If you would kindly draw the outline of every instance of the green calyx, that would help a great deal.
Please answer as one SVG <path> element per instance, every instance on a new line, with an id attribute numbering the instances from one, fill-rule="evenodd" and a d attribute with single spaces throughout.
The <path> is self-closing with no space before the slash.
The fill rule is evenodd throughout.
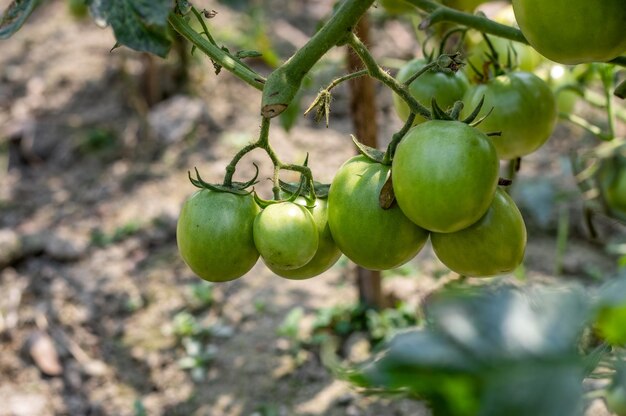
<path id="1" fill-rule="evenodd" d="M 196 178 L 192 178 L 191 172 L 188 172 L 188 176 L 191 183 L 195 186 L 201 189 L 208 189 L 217 192 L 226 192 L 238 195 L 249 195 L 251 192 L 245 189 L 256 184 L 259 172 L 259 169 L 257 165 L 253 163 L 256 171 L 254 177 L 250 180 L 246 182 L 232 182 L 230 186 L 221 184 L 211 184 L 204 181 L 200 175 L 197 168 L 194 168 L 196 176 Z"/>

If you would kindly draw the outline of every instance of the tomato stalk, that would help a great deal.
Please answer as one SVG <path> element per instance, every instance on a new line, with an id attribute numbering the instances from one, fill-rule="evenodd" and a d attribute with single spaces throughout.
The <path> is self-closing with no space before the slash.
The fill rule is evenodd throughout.
<path id="1" fill-rule="evenodd" d="M 279 174 L 280 170 L 288 170 L 298 172 L 305 177 L 307 183 L 314 189 L 314 180 L 311 169 L 307 166 L 308 155 L 303 165 L 293 164 L 287 164 L 282 162 L 271 145 L 269 139 L 269 135 L 271 120 L 263 116 L 259 137 L 255 142 L 249 144 L 240 150 L 233 158 L 226 168 L 226 172 L 223 183 L 223 187 L 231 187 L 233 183 L 233 178 L 238 162 L 248 153 L 258 148 L 260 148 L 264 150 L 274 165 L 273 186 L 273 194 L 276 200 L 280 198 L 280 191 Z M 314 191 L 311 191 L 312 195 L 314 195 Z"/>
<path id="2" fill-rule="evenodd" d="M 380 67 L 367 48 L 357 36 L 351 32 L 347 38 L 347 44 L 352 48 L 362 61 L 368 71 L 370 76 L 378 80 L 390 88 L 404 100 L 405 100 L 411 111 L 420 115 L 430 120 L 431 113 L 426 107 L 418 102 L 411 94 L 407 86 L 400 83 Z"/>
<path id="3" fill-rule="evenodd" d="M 608 135 L 612 140 L 615 136 L 615 116 L 613 108 L 613 103 L 612 92 L 614 81 L 615 72 L 614 71 L 614 67 L 610 65 L 603 65 L 600 69 L 600 74 L 603 86 L 604 96 L 606 104 L 606 109 L 608 125 Z"/>
<path id="4" fill-rule="evenodd" d="M 262 76 L 240 62 L 238 58 L 220 48 L 206 39 L 192 28 L 189 23 L 185 18 L 174 13 L 171 13 L 168 20 L 173 29 L 187 39 L 197 48 L 207 55 L 218 65 L 228 70 L 241 79 L 258 90 L 263 90 L 266 81 Z"/>
<path id="5" fill-rule="evenodd" d="M 304 115 L 305 116 L 314 109 L 316 108 L 315 122 L 320 122 L 324 117 L 326 121 L 326 127 L 329 127 L 330 106 L 331 96 L 331 90 L 342 83 L 368 74 L 368 70 L 364 69 L 362 70 L 347 74 L 334 80 L 325 88 L 320 91 L 311 105 L 305 110 Z"/>
<path id="6" fill-rule="evenodd" d="M 299 90 L 304 77 L 318 60 L 332 48 L 343 43 L 346 37 L 375 0 L 345 0 L 337 9 L 333 15 L 323 27 L 301 48 L 284 64 L 269 75 L 263 94 L 261 111 L 263 116 L 269 118 L 275 117 L 282 113 L 293 99 Z"/>
<path id="7" fill-rule="evenodd" d="M 384 155 L 382 163 L 386 165 L 390 165 L 398 145 L 402 139 L 413 125 L 413 123 L 416 117 L 416 113 L 410 113 L 403 127 L 397 132 L 393 135 L 391 140 Z"/>

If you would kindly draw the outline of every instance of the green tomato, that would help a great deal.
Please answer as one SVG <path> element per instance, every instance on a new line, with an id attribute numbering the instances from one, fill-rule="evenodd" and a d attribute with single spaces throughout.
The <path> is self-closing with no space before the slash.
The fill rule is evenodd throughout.
<path id="1" fill-rule="evenodd" d="M 180 254 L 189 267 L 201 278 L 213 282 L 220 282 L 229 281 L 242 276 L 252 268 L 260 256 L 253 242 L 253 222 L 259 211 L 253 197 L 249 195 L 243 196 L 225 192 L 216 192 L 204 189 L 193 194 L 184 204 L 177 225 L 177 243 Z"/>
<path id="2" fill-rule="evenodd" d="M 467 116 L 479 103 L 484 96 L 484 104 L 479 117 L 489 114 L 485 120 L 476 127 L 486 133 L 501 132 L 500 136 L 491 137 L 500 159 L 513 159 L 527 155 L 533 152 L 543 145 L 551 135 L 557 122 L 557 110 L 555 97 L 549 86 L 540 78 L 529 72 L 518 71 L 496 77 L 485 84 L 480 84 L 469 90 L 464 99 L 465 105 L 463 114 Z"/>
<path id="3" fill-rule="evenodd" d="M 456 101 L 460 101 L 463 97 L 469 85 L 466 77 L 461 71 L 454 74 L 449 74 L 442 72 L 429 71 L 423 74 L 410 84 L 409 89 L 411 95 L 423 105 L 430 106 L 433 96 L 441 108 L 446 109 L 452 107 Z M 413 59 L 400 68 L 396 78 L 399 82 L 403 83 L 420 70 L 428 63 L 423 59 Z M 393 101 L 396 112 L 403 121 L 406 121 L 410 113 L 409 107 L 404 100 L 397 95 L 393 93 Z M 426 121 L 422 116 L 417 115 L 414 124 L 417 124 Z"/>
<path id="4" fill-rule="evenodd" d="M 516 18 L 522 32 L 531 45 L 541 54 L 551 60 L 563 64 L 577 64 L 589 62 L 606 62 L 616 57 L 626 50 L 626 5 L 624 0 L 603 0 L 599 1 L 581 0 L 513 0 L 513 6 Z"/>
<path id="5" fill-rule="evenodd" d="M 414 7 L 402 0 L 379 0 L 378 2 L 385 10 L 388 14 L 392 15 L 396 15 L 412 13 L 416 10 Z"/>
<path id="6" fill-rule="evenodd" d="M 398 145 L 392 164 L 393 185 L 397 202 L 406 216 L 419 226 L 430 231 L 442 233 L 454 232 L 470 226 L 483 216 L 491 204 L 498 182 L 499 164 L 494 146 L 487 136 L 477 129 L 457 121 L 432 120 L 412 128 Z"/>
<path id="7" fill-rule="evenodd" d="M 448 268 L 462 275 L 476 277 L 483 277 L 496 275 L 513 271 L 523 261 L 527 237 L 525 225 L 522 216 L 514 202 L 505 191 L 498 189 L 491 205 L 487 212 L 478 222 L 467 228 L 454 233 L 441 234 L 435 233 L 431 234 L 431 239 L 434 251 L 438 257 Z"/>
<path id="8" fill-rule="evenodd" d="M 280 202 L 269 206 L 259 213 L 254 221 L 254 242 L 261 256 L 268 267 L 273 267 L 287 270 L 300 268 L 309 262 L 314 256 L 318 248 L 319 240 L 318 231 L 313 217 L 307 208 L 292 202 Z"/>
<path id="9" fill-rule="evenodd" d="M 371 270 L 384 270 L 398 267 L 413 258 L 422 248 L 428 237 L 428 233 L 411 222 L 396 205 L 386 211 L 379 206 L 379 194 L 389 175 L 389 166 L 371 162 L 363 156 L 356 156 L 345 162 L 336 174 L 329 191 L 328 206 L 328 220 L 333 238 L 342 252 L 356 264 Z"/>
<path id="10" fill-rule="evenodd" d="M 314 207 L 310 209 L 312 215 L 315 222 L 319 238 L 319 242 L 317 250 L 313 258 L 302 267 L 294 269 L 284 269 L 279 267 L 267 266 L 276 274 L 285 278 L 297 280 L 307 279 L 318 275 L 324 272 L 334 265 L 341 256 L 341 252 L 334 241 L 330 229 L 328 222 L 328 200 L 317 198 Z M 302 198 L 298 198 L 295 202 L 303 205 L 307 202 Z"/>

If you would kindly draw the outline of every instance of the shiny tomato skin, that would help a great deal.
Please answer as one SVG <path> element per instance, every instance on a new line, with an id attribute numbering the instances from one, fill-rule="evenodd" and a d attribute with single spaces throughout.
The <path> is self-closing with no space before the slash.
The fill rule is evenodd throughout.
<path id="1" fill-rule="evenodd" d="M 314 207 L 310 209 L 312 215 L 315 222 L 319 237 L 319 242 L 317 250 L 313 258 L 303 266 L 295 269 L 285 269 L 273 266 L 267 266 L 276 274 L 287 279 L 300 280 L 314 277 L 324 272 L 334 265 L 341 256 L 341 252 L 334 241 L 330 229 L 328 222 L 328 203 L 326 199 L 317 198 Z M 303 206 L 307 203 L 303 198 L 299 198 L 295 201 Z"/>
<path id="2" fill-rule="evenodd" d="M 516 205 L 506 192 L 498 189 L 489 210 L 478 222 L 471 226 L 455 233 L 442 234 L 432 233 L 431 238 L 433 248 L 438 258 L 449 268 L 459 274 L 472 277 L 486 277 L 511 272 L 521 263 L 524 257 L 527 236 L 524 221 Z"/>
<path id="3" fill-rule="evenodd" d="M 189 267 L 202 279 L 213 282 L 223 282 L 233 280 L 243 275 L 253 267 L 259 256 L 253 240 L 253 223 L 259 209 L 251 195 L 243 196 L 225 192 L 218 192 L 204 189 L 194 193 L 184 204 L 177 225 L 177 243 L 180 254 Z"/>
<path id="4" fill-rule="evenodd" d="M 270 267 L 275 267 L 288 270 L 302 267 L 313 258 L 318 248 L 319 238 L 315 222 L 312 215 L 304 206 L 291 202 L 280 202 L 268 206 L 259 213 L 254 222 L 254 242 L 264 262 Z"/>
<path id="5" fill-rule="evenodd" d="M 540 53 L 547 58 L 558 63 L 571 65 L 592 62 L 606 62 L 626 51 L 626 6 L 623 0 L 603 0 L 599 1 L 581 0 L 513 0 L 513 6 L 516 18 L 522 32 L 531 45 Z"/>
<path id="6" fill-rule="evenodd" d="M 491 203 L 497 186 L 499 164 L 494 146 L 487 136 L 478 130 L 458 121 L 447 121 L 433 120 L 413 127 L 402 140 L 398 146 L 392 164 L 393 185 L 397 202 L 404 214 L 416 224 L 427 230 L 441 233 L 454 232 L 470 226 L 484 215 Z"/>
<path id="7" fill-rule="evenodd" d="M 430 108 L 433 96 L 441 108 L 447 109 L 453 106 L 456 101 L 460 101 L 463 97 L 469 86 L 466 76 L 460 71 L 454 74 L 449 74 L 441 72 L 428 71 L 420 76 L 409 85 L 409 90 L 414 98 L 426 107 Z M 426 60 L 420 58 L 409 61 L 401 67 L 397 74 L 396 79 L 403 83 L 420 70 L 427 64 Z M 410 112 L 409 108 L 405 101 L 394 93 L 393 98 L 394 107 L 399 117 L 406 122 Z M 427 121 L 421 116 L 417 114 L 414 124 L 418 124 Z"/>
<path id="8" fill-rule="evenodd" d="M 550 137 L 555 127 L 557 120 L 557 106 L 554 94 L 546 82 L 531 73 L 522 71 L 518 71 L 499 76 L 484 84 L 480 84 L 469 90 L 464 99 L 465 107 L 463 111 L 464 115 L 470 114 L 484 96 L 484 104 L 479 117 L 489 114 L 476 128 L 486 133 L 502 132 L 500 136 L 494 136 L 490 137 L 496 148 L 499 158 L 508 160 L 527 155 L 533 152 L 543 145 Z"/>
<path id="9" fill-rule="evenodd" d="M 363 156 L 355 156 L 344 163 L 337 173 L 331 184 L 328 201 L 328 220 L 333 238 L 342 252 L 355 263 L 365 268 L 373 270 L 385 270 L 398 267 L 412 259 L 422 248 L 428 237 L 428 232 L 412 223 L 402 212 L 397 205 L 387 210 L 381 208 L 379 202 L 380 192 L 389 175 L 389 166 L 371 162 Z"/>

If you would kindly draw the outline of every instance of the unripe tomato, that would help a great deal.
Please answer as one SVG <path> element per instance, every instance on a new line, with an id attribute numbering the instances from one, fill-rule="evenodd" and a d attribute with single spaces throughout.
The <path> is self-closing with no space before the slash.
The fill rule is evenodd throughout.
<path id="1" fill-rule="evenodd" d="M 557 122 L 557 110 L 555 97 L 550 88 L 545 82 L 531 73 L 518 71 L 496 77 L 485 84 L 480 84 L 469 90 L 464 99 L 465 107 L 462 113 L 469 114 L 477 105 L 484 96 L 484 105 L 479 117 L 486 115 L 491 112 L 483 122 L 478 125 L 478 129 L 486 133 L 495 132 L 501 132 L 500 136 L 490 137 L 496 147 L 499 159 L 512 159 L 524 156 L 533 152 L 543 145 L 551 135 Z"/>
<path id="2" fill-rule="evenodd" d="M 216 192 L 204 189 L 193 194 L 184 204 L 177 225 L 177 243 L 180 254 L 189 267 L 201 278 L 213 282 L 222 282 L 232 280 L 242 276 L 252 268 L 260 256 L 253 242 L 253 222 L 259 210 L 252 196 L 248 195 L 243 196 L 225 192 Z"/>
<path id="3" fill-rule="evenodd" d="M 497 186 L 499 164 L 494 146 L 487 136 L 477 129 L 457 121 L 445 121 L 436 120 L 429 121 L 412 128 L 398 145 L 392 164 L 393 187 L 398 204 L 406 216 L 419 226 L 430 231 L 444 233 L 457 231 L 467 227 L 474 223 L 484 215 L 491 203 Z"/>
<path id="4" fill-rule="evenodd" d="M 411 222 L 396 205 L 386 211 L 380 207 L 379 198 L 381 190 L 389 176 L 389 167 L 381 164 L 372 162 L 363 156 L 356 156 L 345 162 L 336 174 L 329 191 L 328 206 L 328 220 L 333 238 L 343 253 L 354 262 L 363 267 L 374 270 L 384 270 L 398 267 L 413 258 L 422 248 L 428 237 L 428 233 Z"/>
<path id="5" fill-rule="evenodd" d="M 496 275 L 513 271 L 523 260 L 526 243 L 526 229 L 522 216 L 514 202 L 505 191 L 498 189 L 491 205 L 486 214 L 475 224 L 458 232 L 444 234 L 432 233 L 431 238 L 433 248 L 437 256 L 448 268 L 462 275 L 476 277 L 483 277 Z"/>
<path id="6" fill-rule="evenodd" d="M 313 258 L 302 267 L 290 270 L 267 265 L 273 272 L 282 277 L 290 279 L 298 280 L 310 278 L 318 275 L 324 272 L 334 265 L 341 256 L 341 252 L 334 241 L 330 229 L 328 222 L 328 200 L 317 198 L 314 207 L 310 209 L 312 215 L 315 222 L 319 237 L 319 242 L 317 250 Z M 307 202 L 302 198 L 298 198 L 295 203 L 304 204 Z"/>
<path id="7" fill-rule="evenodd" d="M 395 15 L 411 13 L 415 11 L 414 7 L 402 0 L 379 0 L 378 3 L 384 8 L 386 12 L 392 15 Z"/>
<path id="8" fill-rule="evenodd" d="M 513 0 L 513 6 L 516 18 L 522 32 L 531 45 L 544 56 L 553 61 L 564 64 L 577 64 L 589 62 L 606 62 L 626 51 L 626 6 L 623 0 L 603 0 L 599 1 L 581 0 Z"/>
<path id="9" fill-rule="evenodd" d="M 409 89 L 411 95 L 423 105 L 430 106 L 433 96 L 441 108 L 446 109 L 453 106 L 456 101 L 460 101 L 469 87 L 468 80 L 462 72 L 458 72 L 454 74 L 449 74 L 442 72 L 429 71 L 423 74 L 410 84 Z M 423 59 L 413 59 L 401 67 L 396 77 L 399 82 L 403 83 L 420 70 L 428 63 Z M 393 94 L 394 107 L 399 117 L 405 122 L 410 114 L 409 108 L 405 101 L 396 94 Z M 426 121 L 422 116 L 417 115 L 414 124 L 416 124 Z"/>
<path id="10" fill-rule="evenodd" d="M 300 268 L 309 262 L 314 256 L 317 250 L 319 242 L 318 230 L 312 215 L 304 206 L 291 202 L 281 202 L 268 206 L 259 213 L 254 221 L 254 242 L 263 260 L 268 266 L 287 270 Z"/>

